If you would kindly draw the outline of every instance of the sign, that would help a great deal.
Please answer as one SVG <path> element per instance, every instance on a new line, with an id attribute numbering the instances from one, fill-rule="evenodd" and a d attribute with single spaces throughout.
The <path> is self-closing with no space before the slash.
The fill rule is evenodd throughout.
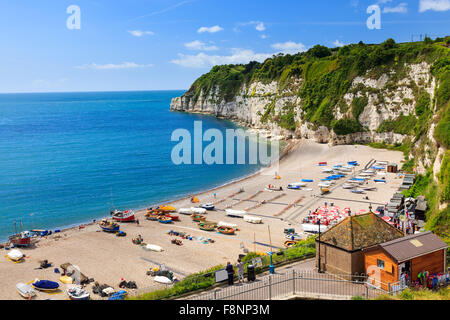
<path id="1" fill-rule="evenodd" d="M 215 272 L 215 283 L 222 282 L 228 279 L 228 274 L 226 270 L 224 269 L 223 269 Z"/>

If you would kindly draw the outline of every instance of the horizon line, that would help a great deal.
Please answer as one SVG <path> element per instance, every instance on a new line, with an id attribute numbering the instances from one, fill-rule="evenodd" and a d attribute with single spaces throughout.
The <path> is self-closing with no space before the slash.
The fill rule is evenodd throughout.
<path id="1" fill-rule="evenodd" d="M 147 89 L 143 90 L 103 90 L 81 91 L 31 91 L 9 92 L 0 92 L 0 95 L 13 94 L 43 94 L 47 93 L 51 94 L 58 93 L 104 93 L 125 92 L 142 92 L 163 91 L 186 91 L 189 89 Z"/>

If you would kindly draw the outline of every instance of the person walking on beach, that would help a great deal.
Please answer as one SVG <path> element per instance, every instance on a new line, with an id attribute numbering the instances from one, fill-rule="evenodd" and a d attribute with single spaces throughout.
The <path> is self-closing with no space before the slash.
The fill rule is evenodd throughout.
<path id="1" fill-rule="evenodd" d="M 234 283 L 234 270 L 233 265 L 229 262 L 227 262 L 226 270 L 228 274 L 228 285 L 233 285 Z"/>
<path id="2" fill-rule="evenodd" d="M 136 219 L 136 223 L 138 227 L 139 225 L 139 219 Z"/>
<path id="3" fill-rule="evenodd" d="M 241 283 L 241 279 L 243 283 L 244 281 L 244 263 L 240 260 L 242 259 L 238 259 L 237 267 L 238 273 L 238 279 L 239 283 Z"/>

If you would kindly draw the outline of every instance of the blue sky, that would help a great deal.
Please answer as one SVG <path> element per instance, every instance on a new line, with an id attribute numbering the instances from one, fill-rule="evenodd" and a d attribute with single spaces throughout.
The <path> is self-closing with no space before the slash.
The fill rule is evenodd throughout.
<path id="1" fill-rule="evenodd" d="M 427 34 L 433 37 L 450 35 L 450 0 L 275 0 L 89 0 L 1 0 L 0 5 L 0 92 L 98 91 L 187 89 L 198 76 L 207 72 L 213 64 L 246 63 L 252 60 L 262 61 L 276 52 L 291 53 L 306 50 L 317 44 L 333 47 L 356 42 L 379 43 L 391 37 L 400 42 L 419 40 L 419 34 Z M 370 15 L 366 12 L 369 5 L 378 5 L 381 11 L 381 29 L 368 29 L 366 22 Z M 71 4 L 80 8 L 80 29 L 68 29 L 66 22 L 70 15 L 66 11 Z"/>

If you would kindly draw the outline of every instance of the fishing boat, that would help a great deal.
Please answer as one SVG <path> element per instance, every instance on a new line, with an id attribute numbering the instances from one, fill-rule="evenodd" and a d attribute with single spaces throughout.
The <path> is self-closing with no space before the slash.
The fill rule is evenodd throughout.
<path id="1" fill-rule="evenodd" d="M 148 212 L 145 216 L 147 220 L 154 221 L 158 221 L 158 220 L 161 216 L 161 214 L 148 214 Z"/>
<path id="2" fill-rule="evenodd" d="M 236 229 L 238 226 L 235 224 L 224 222 L 220 221 L 217 225 L 219 227 L 226 227 Z"/>
<path id="3" fill-rule="evenodd" d="M 30 299 L 36 296 L 36 292 L 33 288 L 31 284 L 19 283 L 17 284 L 16 285 L 16 289 L 19 294 L 23 297 L 27 299 Z"/>
<path id="4" fill-rule="evenodd" d="M 145 250 L 149 251 L 162 252 L 163 250 L 163 248 L 157 245 L 147 244 L 146 245 L 142 247 Z"/>
<path id="5" fill-rule="evenodd" d="M 178 210 L 175 207 L 171 206 L 160 206 L 160 208 L 159 209 L 164 212 L 175 212 Z"/>
<path id="6" fill-rule="evenodd" d="M 60 285 L 56 282 L 55 282 L 48 280 L 37 280 L 36 282 L 32 283 L 32 287 L 40 291 L 54 291 L 58 290 L 59 286 Z"/>
<path id="7" fill-rule="evenodd" d="M 292 247 L 298 242 L 295 241 L 289 240 L 284 242 L 284 246 L 287 248 L 291 248 Z"/>
<path id="8" fill-rule="evenodd" d="M 355 190 L 350 190 L 350 192 L 359 194 L 363 194 L 366 192 L 364 190 L 360 189 L 353 189 Z"/>
<path id="9" fill-rule="evenodd" d="M 22 231 L 22 221 L 20 221 L 20 233 L 17 232 L 17 226 L 15 221 L 14 224 L 15 234 L 9 237 L 9 242 L 16 247 L 26 247 L 30 246 L 31 242 L 31 233 L 28 231 Z"/>
<path id="10" fill-rule="evenodd" d="M 362 189 L 366 191 L 375 191 L 378 189 L 375 187 L 363 187 Z"/>
<path id="11" fill-rule="evenodd" d="M 190 208 L 191 212 L 191 213 L 198 214 L 206 214 L 207 212 L 208 211 L 204 208 L 196 208 L 192 207 Z"/>
<path id="12" fill-rule="evenodd" d="M 328 188 L 321 187 L 323 188 L 320 189 L 322 194 L 325 194 L 330 193 L 330 189 Z"/>
<path id="13" fill-rule="evenodd" d="M 164 216 L 160 216 L 158 220 L 158 222 L 165 224 L 169 224 L 172 223 L 172 219 L 168 217 Z"/>
<path id="14" fill-rule="evenodd" d="M 305 232 L 314 233 L 318 233 L 319 231 L 319 226 L 316 224 L 306 223 L 308 224 L 302 224 L 303 231 Z M 327 230 L 327 226 L 323 225 L 320 225 L 320 232 L 323 232 Z"/>
<path id="15" fill-rule="evenodd" d="M 304 182 L 295 182 L 297 183 L 292 183 L 288 185 L 290 186 L 295 186 L 306 187 L 307 184 Z"/>
<path id="16" fill-rule="evenodd" d="M 285 237 L 286 239 L 290 239 L 292 241 L 301 240 L 302 238 L 299 234 L 295 233 L 288 233 L 290 234 L 286 234 Z"/>
<path id="17" fill-rule="evenodd" d="M 178 213 L 185 215 L 191 215 L 193 212 L 192 213 L 191 208 L 180 208 L 178 211 Z"/>
<path id="18" fill-rule="evenodd" d="M 314 182 L 313 179 L 302 179 L 302 182 L 307 182 L 305 183 Z"/>
<path id="19" fill-rule="evenodd" d="M 20 251 L 16 249 L 14 249 L 10 251 L 6 256 L 8 259 L 14 262 L 18 262 L 20 261 L 24 258 L 24 254 Z"/>
<path id="20" fill-rule="evenodd" d="M 198 222 L 204 222 L 206 219 L 206 217 L 198 214 L 192 214 L 191 217 L 193 221 Z"/>
<path id="21" fill-rule="evenodd" d="M 220 234 L 233 235 L 235 233 L 235 229 L 221 226 L 217 228 L 218 232 L 222 233 Z"/>
<path id="22" fill-rule="evenodd" d="M 301 190 L 301 186 L 297 185 L 289 185 L 288 184 L 287 189 L 294 190 Z"/>
<path id="23" fill-rule="evenodd" d="M 331 185 L 331 183 L 319 183 L 318 186 L 320 187 L 329 188 Z"/>
<path id="24" fill-rule="evenodd" d="M 327 164 L 327 162 L 319 162 L 318 165 L 321 166 L 326 166 Z"/>
<path id="25" fill-rule="evenodd" d="M 215 208 L 214 204 L 210 203 L 206 203 L 208 204 L 204 204 L 199 207 L 205 209 L 209 211 L 216 209 Z"/>
<path id="26" fill-rule="evenodd" d="M 81 286 L 75 285 L 66 289 L 66 292 L 71 300 L 88 300 L 90 299 L 90 295 L 88 291 L 84 290 Z"/>
<path id="27" fill-rule="evenodd" d="M 171 214 L 165 214 L 165 217 L 172 219 L 172 221 L 179 221 L 179 216 Z"/>
<path id="28" fill-rule="evenodd" d="M 162 276 L 156 276 L 154 279 L 154 281 L 159 283 L 166 284 L 172 284 L 173 282 L 172 280 L 166 277 Z"/>
<path id="29" fill-rule="evenodd" d="M 103 231 L 108 232 L 114 233 L 120 231 L 120 226 L 115 222 L 104 219 L 99 224 L 100 227 Z"/>
<path id="30" fill-rule="evenodd" d="M 344 184 L 342 188 L 345 189 L 351 189 L 355 188 L 355 186 L 351 184 Z"/>
<path id="31" fill-rule="evenodd" d="M 322 173 L 332 173 L 335 171 L 332 169 L 328 168 L 324 168 L 323 170 L 322 168 Z"/>
<path id="32" fill-rule="evenodd" d="M 216 227 L 214 224 L 209 224 L 205 222 L 201 223 L 198 224 L 200 230 L 207 231 L 214 231 Z"/>
<path id="33" fill-rule="evenodd" d="M 262 222 L 262 218 L 249 215 L 244 215 L 243 217 L 244 221 L 249 222 L 247 223 L 257 224 L 261 224 Z"/>
<path id="34" fill-rule="evenodd" d="M 112 219 L 118 222 L 134 222 L 135 220 L 135 215 L 133 210 L 120 211 L 118 210 L 114 210 L 110 212 Z"/>
<path id="35" fill-rule="evenodd" d="M 232 217 L 243 218 L 246 213 L 248 212 L 240 210 L 226 209 L 226 215 Z"/>

